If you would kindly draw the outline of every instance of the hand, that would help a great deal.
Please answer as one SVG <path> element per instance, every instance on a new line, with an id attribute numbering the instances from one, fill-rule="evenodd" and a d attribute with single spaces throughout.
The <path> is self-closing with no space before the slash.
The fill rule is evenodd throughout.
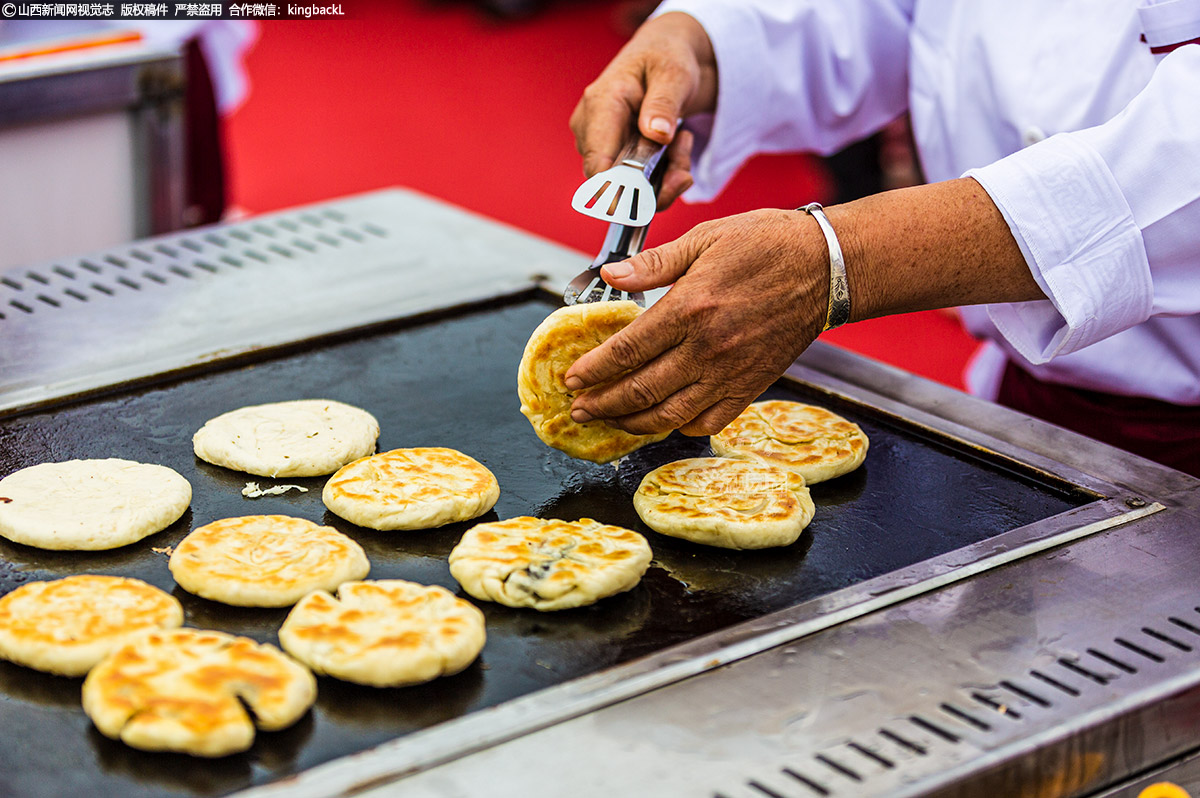
<path id="1" fill-rule="evenodd" d="M 589 389 L 573 403 L 572 417 L 580 423 L 600 417 L 631 433 L 642 434 L 677 429 L 689 435 L 711 435 L 722 429 L 789 367 L 822 329 L 827 302 L 829 278 L 827 247 L 815 221 L 800 211 L 760 210 L 701 224 L 675 241 L 602 269 L 605 280 L 624 291 L 639 291 L 675 283 L 669 292 L 625 329 L 579 359 L 565 374 L 569 390 Z"/>
<path id="2" fill-rule="evenodd" d="M 693 183 L 690 171 L 692 136 L 687 130 L 676 135 L 679 117 L 715 110 L 717 91 L 717 69 L 712 46 L 702 26 L 692 16 L 674 11 L 647 21 L 592 84 L 586 88 L 569 121 L 588 177 L 610 167 L 631 133 L 635 113 L 639 132 L 647 138 L 667 146 L 668 165 L 658 197 L 659 210 L 665 208 Z"/>

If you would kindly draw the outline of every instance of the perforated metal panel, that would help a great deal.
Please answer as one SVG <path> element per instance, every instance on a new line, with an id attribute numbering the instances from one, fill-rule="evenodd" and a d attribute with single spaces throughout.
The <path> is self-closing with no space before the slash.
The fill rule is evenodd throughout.
<path id="1" fill-rule="evenodd" d="M 585 256 L 407 190 L 387 190 L 309 208 L 262 216 L 249 221 L 155 238 L 86 256 L 0 271 L 0 412 L 245 353 L 530 288 L 546 279 L 563 282 L 585 265 Z"/>

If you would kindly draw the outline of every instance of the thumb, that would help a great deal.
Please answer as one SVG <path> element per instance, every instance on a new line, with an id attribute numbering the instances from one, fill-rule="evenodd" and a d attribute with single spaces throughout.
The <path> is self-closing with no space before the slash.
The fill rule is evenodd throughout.
<path id="1" fill-rule="evenodd" d="M 693 237 L 686 234 L 681 238 L 658 247 L 644 251 L 626 260 L 604 265 L 601 270 L 603 278 L 612 286 L 627 291 L 642 291 L 670 285 L 686 273 L 700 253 Z"/>
<path id="2" fill-rule="evenodd" d="M 672 141 L 685 103 L 694 89 L 694 80 L 687 70 L 673 65 L 665 65 L 657 68 L 649 67 L 646 77 L 646 91 L 639 110 L 638 126 L 642 135 L 661 144 L 667 144 Z"/>

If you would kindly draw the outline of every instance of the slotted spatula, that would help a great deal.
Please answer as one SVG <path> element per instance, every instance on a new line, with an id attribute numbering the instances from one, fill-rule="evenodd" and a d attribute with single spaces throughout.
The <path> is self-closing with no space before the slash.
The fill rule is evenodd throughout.
<path id="1" fill-rule="evenodd" d="M 633 300 L 639 305 L 645 305 L 643 292 L 627 292 L 616 289 L 607 284 L 600 273 L 600 269 L 603 265 L 627 259 L 641 252 L 648 230 L 648 225 L 657 202 L 657 193 L 662 183 L 667 162 L 661 158 L 662 150 L 661 145 L 654 145 L 658 150 L 650 155 L 640 176 L 645 185 L 644 190 L 639 187 L 639 194 L 649 198 L 650 210 L 648 214 L 639 212 L 639 217 L 646 217 L 641 225 L 631 225 L 618 221 L 610 223 L 601 250 L 591 265 L 572 280 L 564 291 L 563 300 L 566 305 L 600 301 Z M 595 215 L 588 211 L 583 211 L 589 215 Z"/>
<path id="2" fill-rule="evenodd" d="M 636 134 L 618 157 L 616 165 L 587 179 L 575 192 L 572 199 L 572 206 L 577 212 L 604 221 L 632 227 L 643 227 L 649 224 L 654 215 L 656 207 L 656 193 L 647 178 L 657 164 L 663 150 L 662 145 Z"/>

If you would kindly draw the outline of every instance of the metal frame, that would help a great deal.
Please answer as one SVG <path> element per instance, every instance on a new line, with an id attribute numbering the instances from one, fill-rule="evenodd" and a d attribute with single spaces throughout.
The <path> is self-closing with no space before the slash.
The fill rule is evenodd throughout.
<path id="1" fill-rule="evenodd" d="M 1066 513 L 595 675 L 567 683 L 316 768 L 240 796 L 440 794 L 558 795 L 567 782 L 577 795 L 642 794 L 805 798 L 830 795 L 1082 795 L 1128 788 L 1140 771 L 1186 757 L 1200 744 L 1200 608 L 1192 571 L 1200 553 L 1200 482 L 1134 456 L 835 348 L 815 343 L 787 376 L 1013 469 L 1090 491 L 1097 500 Z M 168 313 L 113 316 L 102 300 L 82 302 L 57 318 L 57 310 L 10 316 L 17 343 L 64 331 L 41 350 L 15 348 L 0 385 L 0 414 L 51 403 L 76 394 L 202 366 L 217 358 L 248 357 L 336 332 L 533 289 L 554 296 L 587 257 L 408 192 L 389 191 L 138 244 L 78 261 L 104 264 L 115 280 L 136 276 L 130 265 L 170 277 L 126 292 L 120 305 Z M 62 372 L 39 372 L 43 357 L 102 323 L 120 357 L 85 351 Z M 266 297 L 253 321 L 215 310 L 289 274 L 300 288 L 283 302 Z M 355 265 L 331 285 L 307 280 L 345 262 L 351 249 Z M 55 277 L 35 290 L 67 290 L 75 278 Z M 422 233 L 417 241 L 388 232 L 393 223 Z M 151 341 L 155 351 L 119 346 L 124 338 Z M 44 277 L 61 263 L 34 270 Z"/>
<path id="2" fill-rule="evenodd" d="M 124 110 L 134 115 L 135 143 L 140 156 L 133 160 L 142 171 L 136 175 L 137 235 L 142 237 L 182 228 L 185 220 L 184 109 L 185 70 L 181 53 L 142 46 L 116 46 L 52 59 L 31 59 L 29 63 L 12 65 L 0 72 L 0 125 L 13 126 L 115 110 Z"/>

